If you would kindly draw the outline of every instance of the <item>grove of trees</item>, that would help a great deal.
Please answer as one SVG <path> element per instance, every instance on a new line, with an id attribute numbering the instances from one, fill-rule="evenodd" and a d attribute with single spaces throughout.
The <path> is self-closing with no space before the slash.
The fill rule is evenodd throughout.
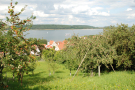
<path id="1" fill-rule="evenodd" d="M 135 70 L 135 25 L 131 26 L 133 27 L 128 27 L 128 25 L 124 24 L 120 24 L 122 25 L 112 26 L 105 28 L 104 29 L 103 33 L 97 35 L 87 36 L 85 37 L 87 38 L 82 38 L 75 35 L 68 39 L 66 39 L 67 43 L 65 48 L 54 55 L 54 57 L 58 57 L 55 59 L 54 60 L 58 63 L 60 63 L 65 65 L 70 71 L 70 76 L 71 74 L 71 70 L 76 70 L 84 72 L 89 74 L 93 76 L 93 73 L 98 71 L 98 75 L 100 76 L 100 71 L 106 71 L 125 70 Z"/>

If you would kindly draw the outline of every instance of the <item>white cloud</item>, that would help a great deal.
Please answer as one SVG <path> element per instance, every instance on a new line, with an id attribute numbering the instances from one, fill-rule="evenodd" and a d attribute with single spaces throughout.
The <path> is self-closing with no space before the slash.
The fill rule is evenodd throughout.
<path id="1" fill-rule="evenodd" d="M 0 19 L 4 19 L 6 17 L 4 15 L 0 15 Z"/>
<path id="2" fill-rule="evenodd" d="M 77 5 L 71 4 L 67 5 L 69 4 L 59 4 L 61 5 L 57 5 L 61 8 L 68 9 L 76 6 Z"/>
<path id="3" fill-rule="evenodd" d="M 128 14 L 128 17 L 126 18 L 131 19 L 135 19 L 135 13 L 133 14 Z"/>
<path id="4" fill-rule="evenodd" d="M 0 12 L 4 14 L 6 14 L 8 11 L 8 6 L 6 5 L 0 5 Z"/>
<path id="5" fill-rule="evenodd" d="M 91 8 L 90 7 L 86 5 L 85 6 L 81 5 L 83 6 L 77 6 L 73 8 L 72 7 L 72 12 L 76 14 L 78 14 L 78 13 L 83 11 L 87 11 Z"/>
<path id="6" fill-rule="evenodd" d="M 48 17 L 50 15 L 48 14 L 44 14 L 44 12 L 42 11 L 36 11 L 32 12 L 35 13 L 33 15 L 41 17 Z"/>
<path id="7" fill-rule="evenodd" d="M 112 19 L 111 23 L 116 24 L 117 24 L 117 21 L 113 20 Z"/>
<path id="8" fill-rule="evenodd" d="M 109 12 L 105 12 L 97 11 L 95 8 L 90 10 L 85 14 L 91 15 L 89 16 L 95 15 L 108 16 L 110 16 Z"/>
<path id="9" fill-rule="evenodd" d="M 110 16 L 110 14 L 106 12 L 102 12 L 100 13 L 99 14 L 99 15 L 106 16 Z"/>
<path id="10" fill-rule="evenodd" d="M 38 24 L 73 24 L 78 24 L 98 26 L 106 26 L 117 23 L 128 23 L 133 24 L 135 20 L 135 15 L 134 10 L 135 4 L 134 0 L 37 0 L 16 0 L 12 2 L 18 1 L 18 5 L 16 7 L 15 12 L 19 12 L 25 5 L 28 5 L 25 10 L 20 16 L 21 19 L 25 19 L 30 16 L 31 16 L 32 13 L 32 11 L 34 15 L 37 16 L 36 20 L 32 21 L 35 23 Z M 6 17 L 3 15 L 7 14 L 8 7 L 10 2 L 10 0 L 1 0 L 0 3 L 0 18 L 4 19 Z M 129 7 L 131 8 L 127 8 L 125 11 L 125 7 Z M 129 11 L 128 13 L 126 12 Z"/>
<path id="11" fill-rule="evenodd" d="M 55 10 L 58 10 L 59 5 L 58 7 L 58 5 L 54 5 Z"/>
<path id="12" fill-rule="evenodd" d="M 129 8 L 125 11 L 131 11 L 132 9 L 133 8 Z"/>
<path id="13" fill-rule="evenodd" d="M 26 9 L 27 10 L 28 9 L 33 11 L 33 9 L 34 11 L 37 7 L 36 3 L 35 5 L 28 5 Z"/>
<path id="14" fill-rule="evenodd" d="M 71 15 L 68 16 L 70 20 L 71 19 L 74 17 Z"/>

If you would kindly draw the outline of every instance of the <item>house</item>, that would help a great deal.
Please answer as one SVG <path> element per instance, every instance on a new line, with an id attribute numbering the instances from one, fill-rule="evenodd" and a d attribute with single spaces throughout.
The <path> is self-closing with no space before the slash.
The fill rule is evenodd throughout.
<path id="1" fill-rule="evenodd" d="M 32 45 L 32 47 L 35 47 L 36 52 L 33 51 L 35 50 L 31 50 L 30 54 L 32 54 L 38 56 L 39 55 L 40 51 L 37 45 Z"/>
<path id="2" fill-rule="evenodd" d="M 52 41 L 48 42 L 46 46 L 47 48 L 51 48 L 55 47 L 55 50 L 58 51 L 59 50 L 58 46 L 55 41 L 51 40 Z"/>
<path id="3" fill-rule="evenodd" d="M 62 41 L 56 42 L 58 46 L 59 50 L 63 50 L 61 49 L 65 48 L 66 40 Z"/>
<path id="4" fill-rule="evenodd" d="M 52 45 L 47 45 L 44 47 L 49 48 L 53 48 Z"/>
<path id="5" fill-rule="evenodd" d="M 63 49 L 65 44 L 65 40 L 63 41 L 56 42 L 52 40 L 50 42 L 49 41 L 45 47 L 47 48 L 51 48 L 55 47 L 55 49 L 56 51 L 61 50 Z"/>

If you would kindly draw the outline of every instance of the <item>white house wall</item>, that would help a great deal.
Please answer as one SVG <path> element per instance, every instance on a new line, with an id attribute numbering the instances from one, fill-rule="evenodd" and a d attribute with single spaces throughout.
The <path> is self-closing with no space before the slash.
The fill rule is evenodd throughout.
<path id="1" fill-rule="evenodd" d="M 57 45 L 54 41 L 52 46 L 55 46 L 55 50 L 58 51 L 59 49 L 58 45 Z"/>
<path id="2" fill-rule="evenodd" d="M 47 45 L 50 45 L 49 41 L 48 43 L 47 41 Z"/>
<path id="3" fill-rule="evenodd" d="M 40 52 L 39 48 L 37 48 L 36 51 L 39 52 Z"/>

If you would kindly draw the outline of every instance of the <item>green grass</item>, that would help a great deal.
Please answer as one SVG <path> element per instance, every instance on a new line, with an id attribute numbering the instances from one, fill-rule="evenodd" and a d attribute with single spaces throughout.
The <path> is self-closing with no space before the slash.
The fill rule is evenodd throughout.
<path id="1" fill-rule="evenodd" d="M 27 76 L 25 73 L 23 80 L 23 86 L 22 86 L 18 83 L 17 82 L 17 77 L 14 83 L 11 79 L 7 84 L 9 85 L 8 90 L 135 90 L 135 72 L 133 71 L 122 71 L 112 72 L 104 74 L 100 74 L 102 75 L 100 77 L 96 76 L 92 77 L 88 76 L 83 77 L 83 73 L 79 72 L 78 76 L 75 76 L 75 77 L 72 82 L 71 80 L 73 76 L 70 76 L 69 72 L 70 71 L 63 66 L 62 65 L 58 65 L 59 67 L 54 74 L 52 73 L 50 77 L 49 75 L 48 64 L 44 61 L 40 62 L 37 62 L 37 67 L 34 72 L 34 75 L 31 74 L 33 73 L 29 73 Z M 8 73 L 8 77 L 10 78 L 12 77 L 11 73 Z M 73 74 L 76 72 L 74 71 L 71 73 Z"/>

